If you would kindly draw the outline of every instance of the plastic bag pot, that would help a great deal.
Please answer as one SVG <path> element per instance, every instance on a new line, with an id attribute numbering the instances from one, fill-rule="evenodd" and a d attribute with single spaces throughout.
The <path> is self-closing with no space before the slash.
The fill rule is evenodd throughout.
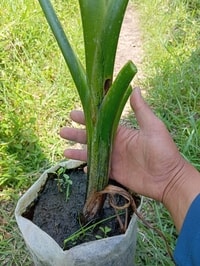
<path id="1" fill-rule="evenodd" d="M 133 215 L 130 222 L 126 233 L 124 234 L 81 244 L 65 251 L 57 244 L 55 240 L 42 230 L 30 220 L 22 216 L 28 207 L 38 196 L 38 194 L 46 182 L 48 177 L 48 173 L 55 172 L 59 167 L 63 166 L 69 169 L 75 168 L 81 165 L 80 161 L 69 160 L 65 162 L 60 163 L 44 172 L 41 176 L 18 201 L 15 211 L 15 215 L 17 223 L 27 246 L 32 256 L 35 265 L 40 266 L 40 265 L 53 266 L 112 266 L 110 265 L 119 266 L 125 265 L 128 266 L 134 266 L 134 258 L 136 246 L 137 220 L 136 215 Z"/>

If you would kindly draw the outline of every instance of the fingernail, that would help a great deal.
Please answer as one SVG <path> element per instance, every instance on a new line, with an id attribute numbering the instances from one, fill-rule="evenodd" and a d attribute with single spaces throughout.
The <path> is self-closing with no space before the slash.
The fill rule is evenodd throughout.
<path id="1" fill-rule="evenodd" d="M 141 92 L 140 87 L 136 87 L 135 86 L 134 91 L 136 91 L 137 94 L 138 92 L 141 96 Z"/>

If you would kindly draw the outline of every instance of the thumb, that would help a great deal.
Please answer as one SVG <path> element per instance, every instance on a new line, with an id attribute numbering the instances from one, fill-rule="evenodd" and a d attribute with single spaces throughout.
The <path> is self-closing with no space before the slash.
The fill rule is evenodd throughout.
<path id="1" fill-rule="evenodd" d="M 141 94 L 141 92 L 139 88 L 135 88 L 132 94 L 130 99 L 130 103 L 132 108 L 135 113 L 136 118 L 139 126 L 141 130 L 149 130 L 155 128 L 155 127 L 160 121 L 155 115 L 152 111 L 150 107 L 148 105 L 144 100 Z"/>

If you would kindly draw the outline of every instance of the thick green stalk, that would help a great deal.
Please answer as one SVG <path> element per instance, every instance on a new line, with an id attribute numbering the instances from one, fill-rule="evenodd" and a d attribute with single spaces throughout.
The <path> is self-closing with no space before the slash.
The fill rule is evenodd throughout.
<path id="1" fill-rule="evenodd" d="M 100 96 L 99 102 L 101 104 L 102 98 L 105 94 L 104 87 L 105 89 L 105 82 L 109 80 L 112 82 L 114 63 L 117 45 L 121 26 L 128 1 L 129 0 L 103 0 L 99 1 L 89 0 L 79 0 L 80 7 L 82 19 L 84 38 L 85 45 L 86 65 L 86 69 L 88 80 L 90 85 L 91 93 L 98 92 Z"/>
<path id="2" fill-rule="evenodd" d="M 95 191 L 101 191 L 108 183 L 109 175 L 110 155 L 112 148 L 112 144 L 113 140 L 119 121 L 122 112 L 125 104 L 132 90 L 129 85 L 132 79 L 137 71 L 135 66 L 132 62 L 128 62 L 122 69 L 119 73 L 117 77 L 106 95 L 99 109 L 96 125 L 93 131 L 92 140 L 90 144 L 89 155 L 89 159 L 88 163 L 89 167 L 89 176 L 88 191 L 87 189 L 88 196 Z"/>
<path id="3" fill-rule="evenodd" d="M 86 71 L 88 79 L 91 100 L 90 102 L 92 112 L 88 118 L 86 114 L 86 122 L 88 138 L 88 167 L 89 171 L 88 190 L 88 196 L 93 191 L 97 190 L 98 191 L 103 189 L 108 181 L 108 170 L 110 151 L 114 130 L 112 130 L 112 122 L 110 122 L 111 127 L 109 129 L 111 133 L 105 142 L 101 137 L 108 122 L 102 122 L 100 113 L 103 112 L 102 103 L 113 97 L 107 97 L 107 90 L 110 96 L 109 89 L 112 84 L 112 81 L 115 57 L 120 30 L 128 0 L 103 0 L 99 1 L 87 0 L 79 0 L 82 19 L 84 37 L 86 62 Z M 119 111 L 120 102 L 123 97 L 123 93 L 126 92 L 127 87 L 125 84 L 123 88 L 115 92 L 112 88 L 111 96 L 120 92 L 121 90 L 121 95 L 118 102 L 111 101 L 110 105 L 115 106 L 113 114 L 116 116 Z M 111 121 L 119 121 L 113 115 Z M 107 118 L 111 116 L 105 109 Z M 101 154 L 100 158 L 97 154 Z"/>
<path id="4" fill-rule="evenodd" d="M 91 112 L 88 119 L 86 113 L 86 124 L 88 127 L 88 138 L 91 139 L 92 132 L 89 129 L 93 130 L 97 119 L 98 109 L 100 106 L 104 97 L 112 83 L 115 57 L 120 30 L 128 0 L 103 0 L 99 1 L 89 0 L 79 0 L 82 19 L 85 48 L 86 66 L 86 70 L 90 93 L 90 98 Z"/>

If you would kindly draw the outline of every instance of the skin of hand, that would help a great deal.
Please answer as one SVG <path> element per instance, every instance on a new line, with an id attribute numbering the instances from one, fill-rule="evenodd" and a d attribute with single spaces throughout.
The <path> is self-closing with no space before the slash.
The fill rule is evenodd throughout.
<path id="1" fill-rule="evenodd" d="M 131 106 L 135 114 L 138 123 L 139 129 L 132 129 L 122 126 L 118 128 L 115 138 L 111 158 L 110 178 L 115 180 L 137 193 L 154 199 L 163 203 L 170 212 L 178 230 L 180 229 L 188 209 L 192 201 L 200 192 L 200 173 L 182 157 L 164 124 L 161 120 L 157 118 L 142 97 L 140 91 L 137 87 L 132 94 L 130 100 Z M 60 134 L 63 138 L 84 144 L 86 143 L 86 134 L 85 130 L 66 127 L 61 129 Z M 87 161 L 87 150 L 66 149 L 64 153 L 66 157 L 74 159 Z M 80 111 L 71 111 L 71 119 L 78 123 L 84 124 L 84 114 Z M 192 182 L 194 182 L 195 186 L 191 186 Z"/>

